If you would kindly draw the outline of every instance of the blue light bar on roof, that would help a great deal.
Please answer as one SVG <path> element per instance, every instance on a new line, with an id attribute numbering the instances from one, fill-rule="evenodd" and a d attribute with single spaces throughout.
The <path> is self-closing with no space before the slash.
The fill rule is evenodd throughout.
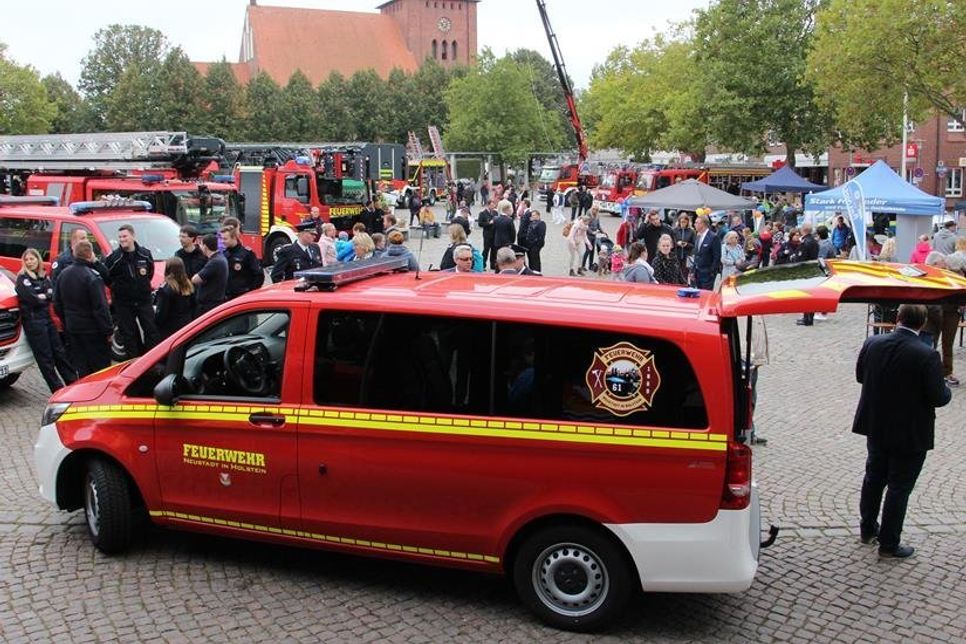
<path id="1" fill-rule="evenodd" d="M 58 197 L 54 196 L 41 196 L 37 195 L 27 196 L 18 196 L 0 195 L 0 205 L 41 205 L 54 206 L 58 205 L 59 201 Z"/>
<path id="2" fill-rule="evenodd" d="M 121 199 L 110 200 L 92 201 L 76 202 L 70 205 L 70 210 L 73 215 L 81 215 L 104 211 L 117 210 L 127 210 L 144 211 L 146 212 L 151 210 L 151 204 L 146 201 Z"/>
<path id="3" fill-rule="evenodd" d="M 234 183 L 234 176 L 229 174 L 227 175 L 222 174 L 220 175 L 212 175 L 212 181 L 216 183 L 226 183 L 230 184 Z"/>
<path id="4" fill-rule="evenodd" d="M 302 280 L 301 284 L 296 285 L 296 290 L 306 290 L 313 287 L 323 290 L 333 290 L 337 287 L 379 275 L 400 271 L 408 271 L 408 259 L 404 257 L 378 257 L 364 260 L 354 261 L 296 272 L 294 276 Z"/>

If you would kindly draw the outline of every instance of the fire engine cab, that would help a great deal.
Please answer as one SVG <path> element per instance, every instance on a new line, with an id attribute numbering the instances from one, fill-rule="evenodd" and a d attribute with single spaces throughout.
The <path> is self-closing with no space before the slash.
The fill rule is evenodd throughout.
<path id="1" fill-rule="evenodd" d="M 139 513 L 160 526 L 501 574 L 511 578 L 522 600 L 542 619 L 559 628 L 586 630 L 602 627 L 617 617 L 637 589 L 664 592 L 741 592 L 754 582 L 761 543 L 759 505 L 749 442 L 752 385 L 739 333 L 739 317 L 776 313 L 834 310 L 839 302 L 896 298 L 934 302 L 966 300 L 966 279 L 929 267 L 910 277 L 897 266 L 834 261 L 768 268 L 731 279 L 720 294 L 661 285 L 456 273 L 407 274 L 405 258 L 381 258 L 306 271 L 302 278 L 251 292 L 198 318 L 140 358 L 93 375 L 54 393 L 44 413 L 35 453 L 41 496 L 65 511 L 83 508 L 92 544 L 108 554 L 129 547 Z"/>
<path id="2" fill-rule="evenodd" d="M 184 132 L 140 132 L 0 136 L 0 172 L 12 192 L 14 187 L 28 196 L 53 196 L 62 205 L 117 197 L 149 203 L 153 212 L 166 215 L 180 225 L 191 224 L 202 234 L 216 232 L 223 217 L 239 215 L 238 193 L 230 182 L 205 180 L 209 166 L 221 158 L 223 144 L 219 139 L 192 136 Z"/>
<path id="3" fill-rule="evenodd" d="M 621 211 L 621 204 L 626 198 L 634 195 L 639 175 L 639 169 L 632 166 L 609 170 L 605 173 L 598 187 L 592 193 L 600 211 L 618 215 Z"/>

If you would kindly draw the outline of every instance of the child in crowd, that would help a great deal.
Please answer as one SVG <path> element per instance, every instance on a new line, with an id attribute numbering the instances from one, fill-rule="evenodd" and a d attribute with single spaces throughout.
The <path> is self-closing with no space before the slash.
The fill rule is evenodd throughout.
<path id="1" fill-rule="evenodd" d="M 614 246 L 609 256 L 609 272 L 618 275 L 624 270 L 626 263 L 626 256 L 622 246 L 618 244 Z"/>

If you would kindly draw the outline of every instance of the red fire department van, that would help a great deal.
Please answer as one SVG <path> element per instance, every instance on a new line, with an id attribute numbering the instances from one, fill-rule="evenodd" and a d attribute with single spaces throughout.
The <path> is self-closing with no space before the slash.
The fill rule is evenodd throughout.
<path id="1" fill-rule="evenodd" d="M 607 624 L 637 590 L 669 592 L 737 592 L 748 588 L 756 575 L 760 545 L 759 505 L 748 438 L 751 404 L 737 317 L 781 312 L 834 310 L 840 300 L 965 298 L 966 280 L 931 268 L 911 276 L 897 267 L 834 262 L 768 268 L 729 281 L 721 295 L 666 286 L 497 275 L 379 273 L 405 267 L 405 260 L 386 258 L 312 270 L 306 282 L 287 282 L 252 292 L 203 316 L 136 360 L 107 369 L 55 393 L 45 411 L 34 453 L 42 496 L 64 510 L 84 509 L 90 538 L 105 553 L 121 552 L 130 544 L 136 513 L 173 528 L 506 574 L 538 617 L 559 628 L 587 630 Z"/>
<path id="2" fill-rule="evenodd" d="M 21 373 L 34 364 L 34 358 L 22 328 L 19 301 L 14 288 L 15 273 L 0 268 L 0 391 L 7 389 L 19 379 Z"/>

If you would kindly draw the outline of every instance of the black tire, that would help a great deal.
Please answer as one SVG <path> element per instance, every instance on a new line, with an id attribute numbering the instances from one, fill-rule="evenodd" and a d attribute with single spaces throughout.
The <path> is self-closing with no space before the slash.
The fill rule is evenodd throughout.
<path id="1" fill-rule="evenodd" d="M 0 391 L 6 390 L 16 383 L 19 378 L 21 374 L 19 373 L 12 373 L 0 379 Z"/>
<path id="2" fill-rule="evenodd" d="M 130 546 L 133 535 L 133 518 L 132 497 L 129 482 L 125 474 L 117 465 L 103 459 L 95 459 L 90 462 L 84 476 L 83 485 L 84 510 L 88 532 L 93 545 L 106 554 L 114 554 L 124 551 Z"/>
<path id="3" fill-rule="evenodd" d="M 582 632 L 594 631 L 606 626 L 621 614 L 631 595 L 634 577 L 624 552 L 613 540 L 598 530 L 581 525 L 549 527 L 530 535 L 521 545 L 514 559 L 512 572 L 514 585 L 522 601 L 545 623 L 559 629 Z"/>

